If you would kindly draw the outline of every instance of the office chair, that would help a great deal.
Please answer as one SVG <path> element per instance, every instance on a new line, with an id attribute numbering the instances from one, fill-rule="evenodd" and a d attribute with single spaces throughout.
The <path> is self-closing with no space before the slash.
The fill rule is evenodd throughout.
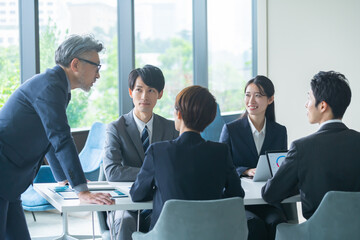
<path id="1" fill-rule="evenodd" d="M 315 240 L 360 239 L 360 192 L 349 192 L 331 191 L 326 193 L 315 213 L 306 222 L 299 224 L 292 224 L 282 223 L 277 226 L 276 240 L 301 240 L 299 239 Z"/>
<path id="2" fill-rule="evenodd" d="M 106 124 L 101 123 L 96 121 L 92 126 L 90 130 L 84 147 L 79 155 L 80 161 L 86 178 L 91 181 L 97 181 L 99 176 L 99 171 L 102 160 L 102 154 L 105 143 L 106 131 Z"/>
<path id="3" fill-rule="evenodd" d="M 170 200 L 166 201 L 158 220 L 153 229 L 149 233 L 134 232 L 132 236 L 134 240 L 185 240 L 196 240 L 200 239 L 213 240 L 227 239 L 225 240 L 235 240 L 247 239 L 248 231 L 244 207 L 242 197 L 227 198 L 229 199 L 195 201 L 185 200 Z"/>
<path id="4" fill-rule="evenodd" d="M 210 125 L 205 128 L 203 132 L 201 132 L 201 136 L 206 140 L 208 140 L 218 142 L 220 137 L 223 126 L 225 123 L 225 122 L 222 117 L 220 111 L 219 104 L 217 104 L 217 111 L 216 116 L 214 120 Z"/>
<path id="5" fill-rule="evenodd" d="M 22 194 L 21 195 L 22 205 L 24 210 L 31 211 L 34 220 L 36 223 L 36 218 L 34 212 L 37 211 L 44 211 L 54 209 L 54 207 L 46 200 L 42 197 L 33 189 L 33 185 L 30 185 L 26 191 Z M 46 165 L 42 165 L 39 170 L 33 182 L 36 183 L 47 183 L 56 182 L 50 168 L 50 166 Z"/>

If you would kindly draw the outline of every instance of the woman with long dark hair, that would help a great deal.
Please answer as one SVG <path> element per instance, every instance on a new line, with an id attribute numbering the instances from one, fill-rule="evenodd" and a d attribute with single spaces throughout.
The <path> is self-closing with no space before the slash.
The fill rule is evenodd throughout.
<path id="1" fill-rule="evenodd" d="M 244 101 L 246 110 L 239 119 L 224 125 L 220 138 L 220 141 L 228 144 L 230 148 L 234 164 L 239 176 L 253 177 L 255 175 L 257 163 L 260 155 L 265 154 L 265 151 L 274 150 L 287 150 L 287 132 L 285 127 L 275 122 L 274 86 L 270 79 L 260 75 L 248 81 L 245 87 L 245 97 Z M 275 239 L 276 225 L 286 220 L 281 209 L 268 205 L 246 206 L 248 220 L 249 234 L 249 239 Z"/>

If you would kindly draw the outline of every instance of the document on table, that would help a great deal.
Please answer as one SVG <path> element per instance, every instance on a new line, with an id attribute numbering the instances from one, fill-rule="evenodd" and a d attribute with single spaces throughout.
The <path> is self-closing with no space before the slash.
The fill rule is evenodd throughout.
<path id="1" fill-rule="evenodd" d="M 99 185 L 89 185 L 89 190 L 93 193 L 108 193 L 114 198 L 119 198 L 128 197 L 128 195 L 112 186 L 106 185 L 103 186 Z M 78 197 L 74 190 L 68 187 L 61 188 L 57 187 L 53 187 L 55 188 L 48 188 L 52 191 L 58 194 L 65 200 L 74 199 L 78 199 Z"/>

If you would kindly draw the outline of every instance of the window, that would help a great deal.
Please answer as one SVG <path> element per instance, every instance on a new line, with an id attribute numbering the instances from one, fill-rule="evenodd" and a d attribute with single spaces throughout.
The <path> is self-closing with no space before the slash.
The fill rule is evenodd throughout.
<path id="1" fill-rule="evenodd" d="M 135 12 L 135 63 L 136 67 L 142 67 L 146 64 L 155 65 L 161 69 L 165 78 L 165 87 L 162 99 L 157 102 L 154 112 L 165 117 L 173 117 L 173 109 L 175 98 L 179 91 L 185 87 L 193 84 L 193 69 L 192 30 L 192 0 L 186 0 L 180 1 L 174 0 L 135 0 L 134 4 Z"/>
<path id="2" fill-rule="evenodd" d="M 45 69 L 54 66 L 54 53 L 59 44 L 70 34 L 93 34 L 95 38 L 104 43 L 106 49 L 100 55 L 102 67 L 100 71 L 101 78 L 98 80 L 89 93 L 84 92 L 78 89 L 72 91 L 72 99 L 67 109 L 69 123 L 72 128 L 89 127 L 93 122 L 98 121 L 106 123 L 113 121 L 118 117 L 118 96 L 117 45 L 117 29 L 116 0 L 101 1 L 91 0 L 93 1 L 80 2 L 68 0 L 55 0 L 50 4 L 43 0 L 39 0 L 39 18 L 44 19 L 40 24 L 40 58 L 41 72 L 45 71 Z M 50 10 L 54 14 L 47 14 Z"/>
<path id="3" fill-rule="evenodd" d="M 19 47 L 19 26 L 18 21 L 10 21 L 10 18 L 15 16 L 7 16 L 0 21 L 0 73 L 1 77 L 0 86 L 0 109 L 4 104 L 13 92 L 20 84 L 20 70 Z M 18 0 L 11 0 L 10 5 L 15 4 Z M 5 2 L 0 2 L 0 6 L 5 6 Z M 16 15 L 18 15 L 18 11 L 16 10 Z"/>
<path id="4" fill-rule="evenodd" d="M 246 82 L 251 79 L 254 73 L 252 71 L 252 8 L 252 0 L 245 0 L 241 1 L 235 0 L 228 0 L 222 1 L 212 0 L 208 0 L 208 32 L 209 80 L 209 89 L 215 96 L 220 106 L 222 112 L 237 111 L 244 109 L 243 101 L 244 97 L 244 87 Z"/>

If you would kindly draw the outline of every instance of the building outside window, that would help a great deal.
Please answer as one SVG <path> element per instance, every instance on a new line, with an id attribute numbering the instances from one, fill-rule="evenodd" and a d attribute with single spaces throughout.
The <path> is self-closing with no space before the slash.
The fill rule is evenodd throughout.
<path id="1" fill-rule="evenodd" d="M 4 104 L 10 96 L 15 89 L 20 85 L 20 69 L 19 46 L 19 23 L 18 18 L 14 19 L 14 14 L 18 16 L 18 11 L 12 9 L 17 9 L 18 1 L 16 0 L 9 0 L 5 2 L 0 2 L 1 9 L 0 14 L 0 73 L 1 77 L 0 84 L 0 109 Z M 12 15 L 8 14 L 13 11 Z"/>
<path id="2" fill-rule="evenodd" d="M 98 0 L 77 1 L 65 0 L 38 0 L 39 21 L 40 73 L 54 66 L 54 53 L 59 44 L 70 34 L 85 34 L 90 33 L 104 43 L 106 50 L 100 56 L 102 67 L 100 71 L 101 77 L 89 93 L 78 90 L 72 91 L 73 97 L 68 109 L 69 123 L 72 128 L 90 127 L 95 120 L 107 123 L 117 119 L 119 115 L 118 59 L 117 0 L 102 1 Z M 193 0 L 134 0 L 134 11 L 135 67 L 141 67 L 147 64 L 155 65 L 162 69 L 166 80 L 164 94 L 154 110 L 158 114 L 169 118 L 173 118 L 173 106 L 176 94 L 185 87 L 193 84 L 194 72 L 193 51 Z M 252 0 L 227 0 L 221 1 L 207 0 L 208 68 L 208 77 L 207 81 L 209 89 L 216 97 L 221 109 L 222 113 L 231 113 L 243 110 L 244 84 L 257 73 L 253 71 L 253 60 L 252 17 Z M 18 0 L 0 1 L 1 10 L 0 19 L 0 71 L 2 78 L 0 82 L 0 109 L 11 94 L 20 84 L 19 33 L 19 23 Z M 120 94 L 128 94 L 126 88 Z"/>
<path id="3" fill-rule="evenodd" d="M 252 53 L 252 0 L 245 0 L 241 1 L 235 0 L 227 0 L 223 1 L 211 0 L 207 0 L 208 10 L 208 54 L 209 58 L 208 62 L 209 66 L 208 77 L 209 89 L 215 96 L 220 107 L 222 113 L 244 110 L 243 100 L 244 96 L 244 87 L 246 82 L 251 79 L 254 73 L 252 71 L 253 64 Z"/>
<path id="4" fill-rule="evenodd" d="M 39 0 L 40 44 L 40 71 L 43 72 L 47 68 L 51 68 L 55 65 L 54 58 L 54 53 L 59 44 L 68 36 L 72 34 L 92 34 L 105 45 L 105 51 L 100 56 L 102 67 L 100 71 L 100 77 L 88 93 L 78 89 L 72 91 L 72 99 L 67 109 L 68 118 L 71 128 L 79 128 L 91 126 L 93 122 L 98 121 L 105 123 L 113 121 L 118 117 L 118 98 L 117 41 L 117 0 L 98 1 L 94 0 L 82 1 L 60 0 Z"/>
<path id="5" fill-rule="evenodd" d="M 135 30 L 135 63 L 136 67 L 142 67 L 146 64 L 151 64 L 160 68 L 164 74 L 165 80 L 165 87 L 162 99 L 159 100 L 154 110 L 156 113 L 169 118 L 173 118 L 173 108 L 176 95 L 185 87 L 193 84 L 193 73 L 192 28 L 192 0 L 186 0 L 179 1 L 175 0 L 135 0 L 134 4 L 135 14 L 134 12 Z"/>

